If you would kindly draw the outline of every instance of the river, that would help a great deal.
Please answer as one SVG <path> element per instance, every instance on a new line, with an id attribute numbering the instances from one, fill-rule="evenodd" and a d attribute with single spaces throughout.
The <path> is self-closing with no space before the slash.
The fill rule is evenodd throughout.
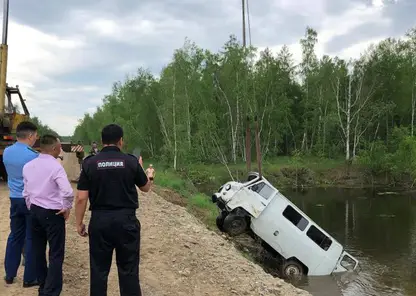
<path id="1" fill-rule="evenodd" d="M 378 195 L 374 190 L 366 190 L 329 188 L 331 189 L 312 189 L 302 193 L 290 191 L 284 192 L 291 200 L 324 229 L 345 246 L 348 251 L 360 261 L 360 271 L 356 274 L 325 278 L 309 278 L 307 285 L 300 286 L 316 296 L 359 296 L 364 295 L 373 296 L 411 296 L 416 295 L 416 227 L 416 194 Z"/>
<path id="2" fill-rule="evenodd" d="M 324 277 L 310 277 L 298 286 L 316 296 L 416 296 L 416 251 L 416 193 L 387 194 L 381 195 L 373 190 L 329 188 L 316 188 L 300 192 L 288 190 L 281 191 L 319 225 L 345 246 L 346 250 L 360 261 L 360 269 L 358 273 Z"/>

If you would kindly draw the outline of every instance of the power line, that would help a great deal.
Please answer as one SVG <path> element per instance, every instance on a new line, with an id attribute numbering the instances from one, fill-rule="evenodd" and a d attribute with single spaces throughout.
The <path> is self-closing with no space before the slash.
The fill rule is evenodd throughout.
<path id="1" fill-rule="evenodd" d="M 249 44 L 250 46 L 252 45 L 251 28 L 250 14 L 249 5 L 249 0 L 246 0 L 247 15 L 248 27 L 249 40 Z"/>
<path id="2" fill-rule="evenodd" d="M 246 47 L 246 26 L 245 17 L 246 19 L 245 14 L 245 0 L 242 0 L 242 27 L 243 43 L 243 47 Z"/>

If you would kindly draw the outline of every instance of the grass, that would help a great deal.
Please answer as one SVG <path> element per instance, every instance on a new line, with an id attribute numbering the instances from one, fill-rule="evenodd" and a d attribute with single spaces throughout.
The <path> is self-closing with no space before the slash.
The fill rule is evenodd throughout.
<path id="1" fill-rule="evenodd" d="M 184 179 L 179 179 L 177 175 L 174 173 L 167 170 L 164 171 L 160 172 L 158 171 L 156 172 L 157 176 L 157 184 L 163 187 L 169 188 L 179 192 L 183 190 L 187 189 L 187 185 Z"/>
<path id="2" fill-rule="evenodd" d="M 216 216 L 218 215 L 218 210 L 215 204 L 213 204 L 210 197 L 204 194 L 198 192 L 196 188 L 190 180 L 183 179 L 179 174 L 167 169 L 162 169 L 156 172 L 155 184 L 159 187 L 169 189 L 178 194 L 180 196 L 175 196 L 175 194 L 162 192 L 158 187 L 154 190 L 167 200 L 173 203 L 186 206 L 187 210 L 195 216 L 200 219 L 210 228 L 214 228 Z M 158 165 L 154 163 L 154 167 L 157 169 Z"/>
<path id="3" fill-rule="evenodd" d="M 193 195 L 189 198 L 187 206 L 188 210 L 196 216 L 202 219 L 203 222 L 211 228 L 216 228 L 216 218 L 218 214 L 218 209 L 216 205 L 212 203 L 211 198 L 204 194 L 199 193 Z"/>

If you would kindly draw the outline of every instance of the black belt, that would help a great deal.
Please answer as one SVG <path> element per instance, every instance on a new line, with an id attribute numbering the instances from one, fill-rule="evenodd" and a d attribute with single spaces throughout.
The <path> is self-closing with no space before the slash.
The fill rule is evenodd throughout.
<path id="1" fill-rule="evenodd" d="M 93 214 L 122 214 L 135 215 L 136 213 L 136 209 L 130 208 L 115 208 L 113 209 L 92 209 L 91 212 Z"/>
<path id="2" fill-rule="evenodd" d="M 50 212 L 55 214 L 59 212 L 61 210 L 51 209 L 47 209 L 39 206 L 35 204 L 31 204 L 30 207 L 31 209 L 40 210 L 46 212 Z"/>

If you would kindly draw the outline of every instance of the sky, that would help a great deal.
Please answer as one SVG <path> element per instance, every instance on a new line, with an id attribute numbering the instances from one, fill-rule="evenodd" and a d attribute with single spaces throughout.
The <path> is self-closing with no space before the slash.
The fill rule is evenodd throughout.
<path id="1" fill-rule="evenodd" d="M 47 124 L 61 135 L 71 135 L 79 120 L 86 113 L 92 113 L 101 103 L 104 96 L 110 92 L 114 82 L 124 80 L 126 76 L 134 74 L 139 67 L 144 67 L 156 74 L 170 61 L 174 50 L 182 46 L 186 37 L 200 46 L 215 51 L 219 50 L 233 33 L 241 40 L 241 0 L 72 0 L 68 1 L 46 0 L 39 1 L 25 0 L 10 0 L 8 43 L 9 47 L 8 80 L 9 85 L 19 85 L 32 116 L 38 116 L 43 123 Z M 283 44 L 289 45 L 296 61 L 300 59 L 299 39 L 304 35 L 307 25 L 318 31 L 317 54 L 337 55 L 347 59 L 357 57 L 371 44 L 388 37 L 400 37 L 409 29 L 416 25 L 416 19 L 412 12 L 416 11 L 416 0 L 249 0 L 252 45 L 262 49 L 268 47 L 277 52 Z"/>

